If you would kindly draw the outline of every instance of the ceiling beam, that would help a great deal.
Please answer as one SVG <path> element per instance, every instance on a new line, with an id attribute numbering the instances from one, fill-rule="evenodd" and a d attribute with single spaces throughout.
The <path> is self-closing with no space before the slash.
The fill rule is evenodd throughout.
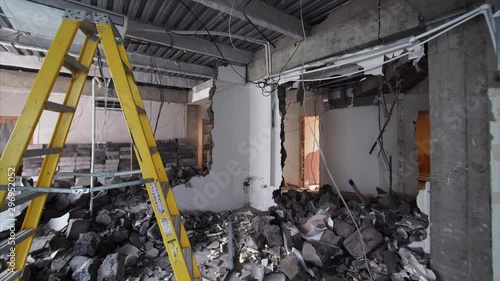
<path id="1" fill-rule="evenodd" d="M 203 80 L 190 79 L 165 75 L 154 76 L 149 73 L 138 71 L 133 71 L 133 75 L 136 82 L 140 83 L 162 85 L 162 86 L 184 88 L 191 88 L 199 84 Z M 39 70 L 41 68 L 43 60 L 37 56 L 22 56 L 6 52 L 1 52 L 0 57 L 0 65 L 5 66 L 23 69 Z M 89 70 L 89 77 L 101 77 L 100 72 L 97 66 L 94 63 Z M 110 72 L 108 67 L 103 67 L 104 78 L 111 78 Z M 61 73 L 71 74 L 71 72 L 63 67 L 61 69 Z"/>
<path id="2" fill-rule="evenodd" d="M 127 29 L 126 38 L 130 38 L 157 44 L 182 50 L 219 58 L 224 58 L 230 62 L 240 65 L 245 65 L 251 62 L 253 58 L 253 53 L 248 51 L 238 50 L 229 45 L 215 44 L 210 41 L 192 36 L 184 36 L 171 33 L 167 33 L 165 29 L 135 21 L 129 21 Z"/>
<path id="3" fill-rule="evenodd" d="M 302 25 L 300 20 L 260 1 L 251 1 L 245 8 L 245 4 L 249 1 L 237 0 L 234 1 L 234 7 L 232 0 L 191 0 L 208 7 L 228 14 L 246 21 L 245 14 L 254 24 L 267 29 L 275 31 L 299 40 L 303 38 L 303 34 Z"/>
<path id="4" fill-rule="evenodd" d="M 465 1 L 459 0 L 445 1 L 423 0 L 406 0 L 406 2 L 419 13 L 419 15 L 423 17 L 425 21 L 431 21 L 441 17 L 459 10 L 464 10 L 478 4 L 487 2 L 483 0 L 473 0 Z"/>
<path id="5" fill-rule="evenodd" d="M 149 69 L 151 69 L 153 64 L 155 69 L 169 73 L 178 74 L 208 78 L 214 77 L 215 70 L 214 69 L 198 65 L 174 61 L 150 56 L 136 53 L 128 53 L 130 63 L 134 66 Z M 11 29 L 0 29 L 0 39 L 0 44 L 12 43 L 4 40 L 8 39 L 13 41 L 13 46 L 22 49 L 38 50 L 46 52 L 49 48 L 52 42 L 52 39 L 47 37 L 34 34 L 27 34 Z M 74 56 L 78 56 L 81 49 L 81 45 L 73 44 L 70 49 L 69 53 Z"/>
<path id="6" fill-rule="evenodd" d="M 211 41 L 199 38 L 171 34 L 167 33 L 165 29 L 136 21 L 130 20 L 125 24 L 127 28 L 125 37 L 131 38 L 147 42 L 155 43 L 161 45 L 204 55 L 220 58 L 224 58 L 230 62 L 242 65 L 245 65 L 251 62 L 253 58 L 253 53 L 247 51 L 234 49 L 232 46 L 228 45 L 217 44 L 218 48 Z M 125 16 L 106 10 L 102 10 L 95 6 L 89 6 L 81 3 L 58 0 L 31 0 L 29 1 L 60 9 L 73 9 L 98 11 L 108 13 L 113 22 L 123 22 Z"/>

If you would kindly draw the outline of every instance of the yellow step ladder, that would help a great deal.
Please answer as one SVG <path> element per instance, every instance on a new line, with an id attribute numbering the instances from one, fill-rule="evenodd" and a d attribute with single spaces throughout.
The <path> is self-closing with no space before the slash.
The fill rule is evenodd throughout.
<path id="1" fill-rule="evenodd" d="M 0 254 L 15 255 L 14 262 L 9 264 L 9 268 L 0 274 L 0 281 L 9 280 L 17 280 L 21 277 L 32 242 L 42 214 L 47 197 L 47 193 L 32 192 L 14 196 L 14 175 L 24 157 L 45 155 L 36 186 L 38 188 L 50 187 L 85 83 L 97 49 L 100 43 L 104 52 L 125 119 L 128 126 L 136 154 L 144 179 L 153 179 L 146 186 L 175 276 L 177 281 L 201 280 L 201 276 L 193 253 L 172 191 L 146 114 L 144 105 L 135 82 L 122 38 L 108 16 L 102 13 L 73 10 L 67 10 L 63 17 L 63 21 L 49 49 L 21 113 L 0 160 L 0 206 L 7 210 L 14 199 L 16 204 L 25 201 L 30 202 L 21 230 L 11 239 L 0 243 Z M 44 110 L 59 112 L 59 117 L 49 147 L 45 149 L 27 150 L 29 142 Z M 62 66 L 71 70 L 72 78 L 63 105 L 47 101 Z M 68 52 L 79 29 L 86 35 L 78 60 L 70 56 Z"/>

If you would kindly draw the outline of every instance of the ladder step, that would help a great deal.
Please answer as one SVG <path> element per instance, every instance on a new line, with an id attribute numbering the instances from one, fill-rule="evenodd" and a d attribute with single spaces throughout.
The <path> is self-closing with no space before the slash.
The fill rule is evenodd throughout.
<path id="1" fill-rule="evenodd" d="M 71 107 L 64 105 L 48 101 L 45 104 L 45 105 L 44 109 L 47 110 L 55 112 L 67 112 L 74 113 L 75 111 L 75 109 Z"/>
<path id="2" fill-rule="evenodd" d="M 0 242 L 0 254 L 4 254 L 8 252 L 10 248 L 16 245 L 18 245 L 25 240 L 30 237 L 34 234 L 34 230 L 32 229 L 26 229 L 28 230 L 23 230 L 16 233 L 14 237 L 15 244 L 12 243 L 14 242 L 10 242 L 9 239 Z M 2 279 L 0 278 L 0 280 L 4 280 Z"/>
<path id="3" fill-rule="evenodd" d="M 180 237 L 181 225 L 182 220 L 180 215 L 172 215 L 171 217 L 172 223 L 174 226 L 174 230 L 176 231 L 177 237 Z"/>
<path id="4" fill-rule="evenodd" d="M 132 74 L 133 73 L 131 69 L 123 62 L 122 61 L 123 67 L 127 73 L 128 74 Z"/>
<path id="5" fill-rule="evenodd" d="M 0 274 L 0 280 L 3 281 L 13 281 L 20 277 L 22 273 L 21 271 L 17 270 L 12 271 L 6 270 L 1 273 Z"/>
<path id="6" fill-rule="evenodd" d="M 87 73 L 89 70 L 75 58 L 71 56 L 67 55 L 66 54 L 65 60 L 63 64 L 64 67 L 73 72 L 79 71 Z"/>
<path id="7" fill-rule="evenodd" d="M 43 148 L 41 149 L 35 149 L 27 150 L 24 154 L 24 158 L 34 157 L 38 156 L 42 156 L 52 154 L 62 153 L 62 148 Z"/>
<path id="8" fill-rule="evenodd" d="M 193 266 L 192 249 L 189 247 L 182 249 L 184 258 L 186 262 L 191 278 L 192 280 L 194 276 L 193 270 Z"/>
<path id="9" fill-rule="evenodd" d="M 14 200 L 15 206 L 20 206 L 20 205 L 30 201 L 44 194 L 36 192 L 32 191 L 34 192 L 24 192 L 18 195 L 16 195 Z M 10 201 L 6 200 L 2 207 L 1 206 L 0 212 L 3 212 L 9 209 L 9 203 L 13 201 Z"/>
<path id="10" fill-rule="evenodd" d="M 137 105 L 136 104 L 136 108 L 139 114 L 146 114 L 146 113 L 145 109 L 142 108 Z"/>

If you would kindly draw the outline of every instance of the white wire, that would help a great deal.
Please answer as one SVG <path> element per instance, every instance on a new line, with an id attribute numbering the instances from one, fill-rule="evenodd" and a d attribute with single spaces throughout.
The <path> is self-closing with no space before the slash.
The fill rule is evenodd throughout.
<path id="1" fill-rule="evenodd" d="M 361 242 L 365 263 L 367 269 L 370 276 L 370 280 L 374 281 L 373 280 L 373 276 L 371 270 L 369 266 L 368 261 L 366 254 L 365 244 L 362 238 L 362 235 L 358 225 L 352 213 L 340 191 L 336 182 L 327 164 L 325 156 L 313 130 L 310 123 L 308 121 L 307 123 L 309 130 L 320 153 L 321 158 L 327 171 L 332 183 L 336 190 L 343 203 L 346 208 L 347 212 L 354 224 L 360 240 Z M 302 29 L 304 37 L 304 43 L 302 63 L 301 76 L 304 70 L 305 58 L 305 52 L 307 48 L 307 42 L 305 29 L 304 25 L 303 18 L 302 0 L 300 0 L 300 14 Z M 306 107 L 306 93 L 304 81 L 305 80 L 301 80 L 301 85 L 303 89 L 303 105 L 304 115 L 307 116 Z"/>
<path id="2" fill-rule="evenodd" d="M 296 79 L 296 81 L 309 82 L 323 81 L 332 80 L 348 77 L 357 74 L 363 73 L 369 70 L 375 69 L 384 65 L 390 62 L 394 61 L 407 55 L 413 50 L 431 41 L 445 33 L 451 30 L 477 16 L 482 14 L 478 13 L 457 23 L 452 25 L 445 29 L 417 44 L 407 49 L 407 52 L 395 57 L 374 66 L 357 71 L 342 75 L 331 77 L 322 78 L 308 79 Z M 300 69 L 302 77 L 304 70 L 304 66 Z M 287 79 L 287 76 L 282 79 Z"/>
<path id="3" fill-rule="evenodd" d="M 239 50 L 234 44 L 232 40 L 231 31 L 231 20 L 234 7 L 234 4 L 235 0 L 232 1 L 231 11 L 229 15 L 229 36 L 230 42 L 234 49 Z"/>

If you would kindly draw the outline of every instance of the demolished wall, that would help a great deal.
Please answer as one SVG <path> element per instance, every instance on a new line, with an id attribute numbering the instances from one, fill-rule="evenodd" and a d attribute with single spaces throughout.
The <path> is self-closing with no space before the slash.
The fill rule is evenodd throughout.
<path id="1" fill-rule="evenodd" d="M 379 186 L 385 190 L 389 190 L 388 181 L 385 177 L 386 176 L 382 160 L 378 155 L 378 147 L 371 156 L 369 150 L 379 134 L 378 117 L 378 110 L 376 106 L 363 106 L 329 110 L 323 114 L 320 118 L 323 128 L 320 143 L 330 170 L 340 189 L 344 191 L 353 191 L 347 181 L 352 178 L 363 194 L 375 194 L 375 186 Z M 384 134 L 384 145 L 387 155 L 393 155 L 393 166 L 396 167 L 397 146 L 396 118 L 392 118 Z M 322 184 L 333 184 L 330 179 L 323 163 L 322 163 L 320 172 Z M 397 182 L 396 174 L 397 170 L 393 169 L 394 184 Z"/>

